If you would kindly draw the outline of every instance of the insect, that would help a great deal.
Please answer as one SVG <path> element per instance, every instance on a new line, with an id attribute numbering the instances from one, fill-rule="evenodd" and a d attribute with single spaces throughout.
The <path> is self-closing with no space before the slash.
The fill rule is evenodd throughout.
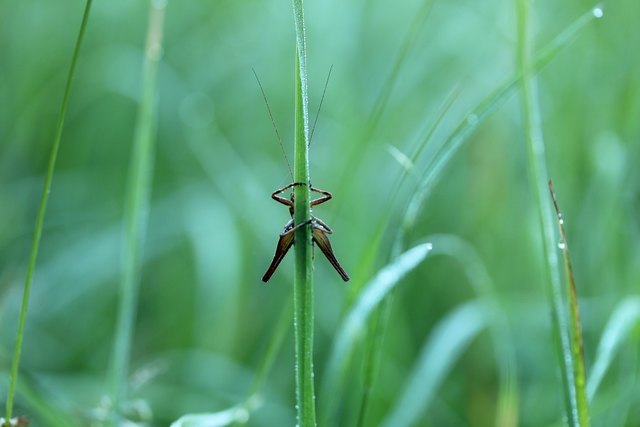
<path id="1" fill-rule="evenodd" d="M 295 231 L 303 226 L 310 225 L 312 229 L 312 241 L 318 246 L 329 261 L 345 282 L 350 279 L 348 275 L 336 258 L 334 254 L 327 234 L 332 234 L 333 230 L 323 221 L 312 215 L 310 220 L 294 226 L 294 196 L 292 192 L 289 199 L 281 196 L 282 193 L 298 185 L 307 185 L 304 183 L 294 182 L 272 193 L 272 198 L 278 202 L 283 204 L 289 207 L 289 212 L 292 219 L 286 224 L 279 237 L 274 257 L 268 269 L 261 280 L 266 283 L 275 271 L 280 263 L 295 241 Z M 330 192 L 310 186 L 310 191 L 321 195 L 321 197 L 310 201 L 311 207 L 319 205 L 331 199 L 332 195 Z"/>
<path id="2" fill-rule="evenodd" d="M 310 225 L 312 230 L 312 240 L 320 249 L 345 282 L 351 279 L 336 258 L 327 235 L 334 231 L 323 221 L 312 215 L 310 220 L 296 225 L 294 223 L 294 195 L 292 191 L 289 198 L 283 197 L 282 193 L 301 185 L 307 185 L 306 183 L 294 182 L 273 192 L 271 196 L 276 201 L 288 207 L 291 218 L 280 233 L 273 260 L 261 280 L 266 283 L 271 277 L 289 250 L 295 242 L 295 232 L 301 227 Z M 291 176 L 293 176 L 286 154 L 263 88 L 254 69 L 253 72 L 260 88 L 285 159 Z M 310 204 L 311 208 L 326 202 L 333 197 L 330 192 L 318 189 L 310 185 L 310 191 L 322 195 L 316 199 L 311 200 Z M 331 73 L 331 66 L 326 82 L 309 140 L 310 144 Z"/>

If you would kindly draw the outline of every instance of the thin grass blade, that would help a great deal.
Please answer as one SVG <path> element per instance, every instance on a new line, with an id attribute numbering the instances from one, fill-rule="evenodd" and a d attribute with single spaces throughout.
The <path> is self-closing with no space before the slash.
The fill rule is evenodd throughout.
<path id="1" fill-rule="evenodd" d="M 556 249 L 557 244 L 554 232 L 552 209 L 547 194 L 547 175 L 544 141 L 537 89 L 537 83 L 534 75 L 531 71 L 531 46 L 529 25 L 530 21 L 530 3 L 526 0 L 516 0 L 517 30 L 517 62 L 519 74 L 523 77 L 519 80 L 524 120 L 524 134 L 526 146 L 528 167 L 532 192 L 534 196 L 543 246 L 543 253 L 546 278 L 544 282 L 551 308 L 552 326 L 562 377 L 562 388 L 566 414 L 571 426 L 588 426 L 588 418 L 583 418 L 586 408 L 580 408 L 575 374 L 575 364 L 579 362 L 573 356 L 569 328 L 562 287 L 558 268 L 559 264 Z"/>
<path id="2" fill-rule="evenodd" d="M 413 197 L 407 208 L 404 227 L 409 228 L 413 225 L 422 205 L 430 193 L 433 187 L 442 174 L 443 169 L 478 127 L 482 124 L 515 93 L 522 75 L 522 70 L 518 70 L 515 76 L 508 79 L 487 96 L 469 113 L 463 119 L 447 138 L 422 177 L 420 186 Z M 550 62 L 576 38 L 582 29 L 600 16 L 596 11 L 597 9 L 591 9 L 568 26 L 537 54 L 526 71 L 531 75 L 535 75 Z"/>
<path id="3" fill-rule="evenodd" d="M 602 335 L 597 351 L 594 363 L 591 370 L 591 374 L 587 384 L 587 394 L 589 401 L 593 401 L 598 389 L 614 358 L 619 351 L 622 343 L 630 336 L 632 331 L 640 325 L 640 297 L 634 296 L 625 299 L 616 307 L 607 324 Z"/>
<path id="4" fill-rule="evenodd" d="M 118 423 L 120 407 L 127 398 L 127 387 L 130 369 L 129 362 L 137 308 L 137 303 L 142 266 L 142 249 L 145 238 L 149 203 L 151 194 L 153 161 L 157 123 L 157 73 L 162 54 L 162 41 L 166 0 L 152 0 L 150 4 L 149 19 L 142 74 L 142 92 L 132 149 L 132 157 L 128 179 L 124 219 L 122 258 L 123 262 L 119 296 L 120 300 L 110 376 L 113 411 L 112 420 Z"/>
<path id="5" fill-rule="evenodd" d="M 7 395 L 5 414 L 8 421 L 12 418 L 13 405 L 17 383 L 24 331 L 31 287 L 33 279 L 48 201 L 51 190 L 56 163 L 63 132 L 66 113 L 77 62 L 89 16 L 92 0 L 87 0 L 85 7 L 69 69 L 67 76 L 61 108 L 58 117 L 53 141 L 36 220 L 28 264 L 19 318 L 17 334 Z"/>
<path id="6" fill-rule="evenodd" d="M 559 207 L 558 200 L 551 181 L 549 181 L 549 189 L 558 221 L 558 225 L 560 236 L 560 241 L 559 246 L 562 252 L 564 262 L 569 308 L 569 319 L 571 342 L 571 349 L 574 361 L 573 367 L 574 371 L 575 390 L 577 403 L 578 415 L 581 425 L 589 426 L 589 416 L 588 403 L 586 389 L 586 376 L 584 354 L 584 348 L 577 290 L 570 258 L 569 247 L 564 227 L 564 219 Z"/>

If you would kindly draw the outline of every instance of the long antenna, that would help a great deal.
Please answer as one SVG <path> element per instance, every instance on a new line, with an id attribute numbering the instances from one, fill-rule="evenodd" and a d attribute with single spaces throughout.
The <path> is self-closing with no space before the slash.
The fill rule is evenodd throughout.
<path id="1" fill-rule="evenodd" d="M 282 140 L 279 133 L 273 116 L 264 90 L 262 85 L 254 68 L 252 67 L 253 73 L 260 88 L 262 94 L 274 129 L 283 155 L 287 164 L 288 169 L 293 183 L 294 179 L 290 163 L 286 154 Z"/>
<path id="2" fill-rule="evenodd" d="M 325 83 L 321 99 L 315 118 L 309 139 L 308 146 L 310 146 L 313 136 L 319 115 L 323 102 L 331 74 L 333 66 L 333 64 L 332 64 L 328 73 Z"/>

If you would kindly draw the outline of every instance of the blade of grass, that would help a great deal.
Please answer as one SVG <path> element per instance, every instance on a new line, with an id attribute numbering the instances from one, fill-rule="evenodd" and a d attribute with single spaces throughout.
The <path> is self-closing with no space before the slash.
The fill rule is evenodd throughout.
<path id="1" fill-rule="evenodd" d="M 564 227 L 564 221 L 551 180 L 549 180 L 548 184 L 554 208 L 557 215 L 560 238 L 560 247 L 563 254 L 569 306 L 569 319 L 571 342 L 571 349 L 574 361 L 574 375 L 578 414 L 578 418 L 583 426 L 589 426 L 589 418 L 588 401 L 586 391 L 586 378 L 583 340 L 579 309 L 577 290 L 570 258 L 568 243 Z"/>
<path id="2" fill-rule="evenodd" d="M 402 42 L 401 46 L 390 73 L 388 77 L 385 81 L 377 98 L 373 109 L 370 115 L 369 124 L 367 131 L 363 140 L 368 141 L 373 135 L 383 113 L 401 69 L 411 48 L 415 42 L 420 31 L 424 26 L 431 10 L 434 2 L 433 0 L 424 0 L 417 12 Z M 352 161 L 350 164 L 356 163 Z"/>
<path id="3" fill-rule="evenodd" d="M 473 132 L 515 92 L 521 75 L 517 74 L 502 84 L 486 97 L 464 119 L 445 140 L 433 160 L 426 168 L 419 187 L 407 206 L 402 226 L 395 238 L 393 246 L 393 253 L 400 252 L 405 234 L 413 225 L 421 207 L 448 162 Z M 363 391 L 360 408 L 359 423 L 365 415 L 368 396 L 372 387 L 381 345 L 384 328 L 381 322 L 385 322 L 385 316 L 374 316 L 374 328 L 367 341 L 364 365 L 365 369 Z M 532 67 L 533 73 L 537 73 L 577 36 L 578 32 L 594 18 L 599 17 L 598 9 L 594 9 L 584 14 L 557 36 L 536 56 Z M 373 237 L 367 253 L 356 277 L 366 277 L 382 241 L 383 229 L 389 222 L 391 210 L 387 209 L 387 215 L 383 215 L 379 227 Z M 441 113 L 411 158 L 413 165 L 428 140 L 455 98 L 456 91 L 453 91 L 441 110 Z M 356 280 L 352 286 L 351 299 L 355 299 L 364 280 Z M 400 186 L 408 172 L 405 167 L 398 182 Z M 504 411 L 504 419 L 507 424 L 510 416 Z M 512 405 L 507 401 L 505 411 L 509 411 Z M 386 306 L 389 302 L 384 301 L 382 310 L 387 311 Z"/>
<path id="4" fill-rule="evenodd" d="M 456 308 L 435 327 L 430 337 L 423 347 L 415 367 L 409 376 L 409 380 L 400 398 L 382 424 L 384 426 L 403 426 L 416 425 L 420 416 L 426 410 L 440 385 L 454 364 L 464 352 L 471 341 L 477 335 L 487 326 L 489 315 L 486 308 L 482 302 L 476 300 L 464 304 Z"/>
<path id="5" fill-rule="evenodd" d="M 313 295 L 313 269 L 311 227 L 305 226 L 298 229 L 295 233 L 294 312 L 295 360 L 297 425 L 304 427 L 315 427 L 316 421 L 313 364 L 313 326 L 314 318 Z M 302 0 L 293 0 L 293 7 L 296 37 L 295 72 L 295 130 L 294 153 L 294 181 L 306 184 L 295 187 L 294 216 L 294 224 L 301 224 L 311 220 L 310 200 L 309 155 L 309 123 L 304 12 Z"/>
<path id="6" fill-rule="evenodd" d="M 24 287 L 15 346 L 6 403 L 5 418 L 10 421 L 12 415 L 14 399 L 19 370 L 19 365 L 24 334 L 24 329 L 30 293 L 42 232 L 48 201 L 51 190 L 54 172 L 62 136 L 65 118 L 77 62 L 89 16 L 92 0 L 87 0 L 79 30 L 66 82 L 60 111 L 58 117 L 53 141 L 36 220 Z"/>
<path id="7" fill-rule="evenodd" d="M 363 137 L 359 139 L 361 145 L 363 141 L 368 144 L 375 132 L 397 79 L 401 69 L 418 37 L 420 31 L 424 26 L 428 17 L 434 2 L 433 0 L 423 0 L 420 7 L 416 12 L 409 28 L 403 40 L 390 72 L 383 84 L 377 97 L 366 124 L 366 128 Z M 361 156 L 361 150 L 357 147 L 348 154 L 349 158 L 346 164 L 352 166 L 345 169 L 340 181 L 346 187 L 354 180 L 348 179 L 350 175 L 355 173 L 353 167 L 357 167 L 361 162 L 357 161 Z M 339 209 L 340 200 L 337 200 L 336 210 Z M 348 193 L 348 188 L 344 190 Z"/>
<path id="8" fill-rule="evenodd" d="M 621 343 L 628 338 L 631 333 L 640 323 L 640 297 L 639 296 L 628 297 L 620 303 L 618 305 L 611 316 L 605 328 L 598 346 L 595 361 L 590 372 L 591 374 L 587 384 L 587 394 L 590 401 L 593 401 L 600 384 L 620 347 Z"/>
<path id="9" fill-rule="evenodd" d="M 444 141 L 430 165 L 426 167 L 420 185 L 407 208 L 403 227 L 407 229 L 412 227 L 423 203 L 429 195 L 431 190 L 442 174 L 444 168 L 455 154 L 479 126 L 483 123 L 514 94 L 523 75 L 523 70 L 518 70 L 515 75 L 504 82 L 488 95 L 473 109 L 463 119 L 448 137 Z M 594 8 L 585 13 L 568 26 L 538 53 L 525 71 L 532 76 L 538 73 L 575 39 L 581 30 L 594 19 L 601 17 L 601 12 L 600 8 Z"/>
<path id="10" fill-rule="evenodd" d="M 341 381 L 349 364 L 354 346 L 367 324 L 369 317 L 381 302 L 403 277 L 419 265 L 427 256 L 432 248 L 431 243 L 422 243 L 408 250 L 396 258 L 379 272 L 367 285 L 354 306 L 339 327 L 327 366 L 323 383 L 321 394 L 323 405 L 322 420 L 321 425 L 331 425 L 330 418 L 337 399 L 340 395 Z"/>
<path id="11" fill-rule="evenodd" d="M 572 352 L 567 321 L 567 315 L 564 304 L 561 282 L 558 269 L 558 259 L 556 251 L 556 240 L 553 228 L 553 217 L 549 200 L 547 196 L 547 173 L 544 152 L 544 143 L 535 76 L 530 72 L 531 54 L 531 45 L 529 32 L 530 4 L 528 0 L 516 0 L 517 30 L 517 66 L 522 77 L 519 81 L 524 119 L 524 128 L 529 175 L 536 206 L 543 245 L 543 254 L 545 261 L 545 286 L 551 307 L 552 326 L 562 374 L 563 395 L 565 402 L 566 415 L 571 426 L 588 426 L 588 419 L 582 418 L 587 408 L 580 408 L 579 403 L 576 378 L 574 372 L 576 361 Z"/>
<path id="12" fill-rule="evenodd" d="M 142 74 L 142 91 L 132 149 L 132 157 L 128 179 L 124 220 L 122 259 L 122 277 L 119 294 L 120 300 L 112 358 L 112 363 L 110 375 L 112 404 L 112 422 L 119 423 L 121 405 L 127 397 L 127 386 L 129 374 L 129 361 L 134 328 L 141 272 L 142 249 L 145 235 L 151 189 L 155 137 L 157 124 L 157 73 L 162 54 L 162 37 L 166 0 L 151 0 Z"/>

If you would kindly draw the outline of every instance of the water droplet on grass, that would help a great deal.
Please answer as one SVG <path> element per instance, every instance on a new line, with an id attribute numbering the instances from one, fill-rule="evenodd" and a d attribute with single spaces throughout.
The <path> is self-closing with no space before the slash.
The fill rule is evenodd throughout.
<path id="1" fill-rule="evenodd" d="M 594 17 L 597 18 L 602 18 L 604 14 L 603 9 L 600 7 L 595 7 L 592 11 Z"/>
<path id="2" fill-rule="evenodd" d="M 562 250 L 564 250 L 566 248 L 566 244 L 564 242 L 560 242 L 559 244 L 558 242 L 558 248 Z"/>

